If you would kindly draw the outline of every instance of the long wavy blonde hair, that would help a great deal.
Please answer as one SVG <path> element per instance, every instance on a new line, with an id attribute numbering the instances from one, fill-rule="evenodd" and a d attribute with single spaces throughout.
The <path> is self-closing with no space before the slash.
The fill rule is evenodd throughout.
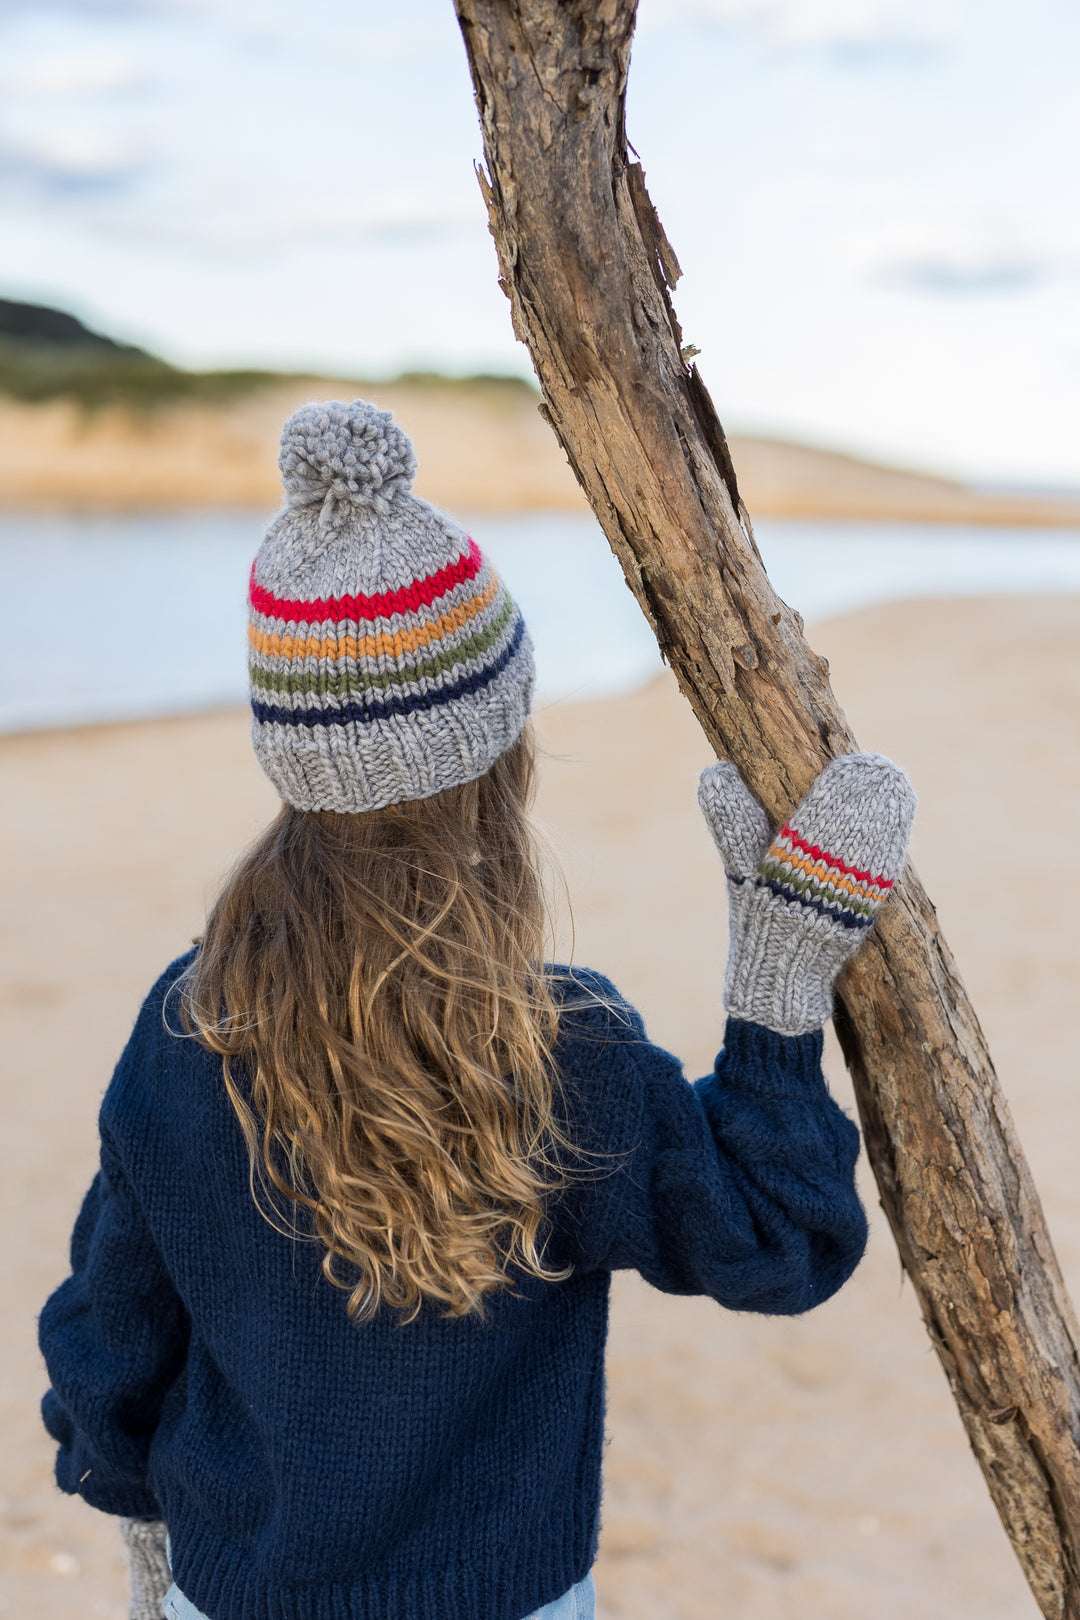
<path id="1" fill-rule="evenodd" d="M 224 1083 L 248 1145 L 253 1196 L 266 1217 L 298 1237 L 301 1226 L 323 1244 L 325 1276 L 349 1293 L 348 1313 L 361 1321 L 385 1304 L 411 1320 L 428 1300 L 455 1316 L 483 1310 L 484 1296 L 509 1284 L 512 1265 L 549 1280 L 568 1274 L 547 1269 L 542 1256 L 546 1199 L 565 1179 L 559 1148 L 569 1146 L 556 1121 L 552 1050 L 558 1023 L 557 1005 L 542 965 L 547 916 L 529 812 L 535 753 L 528 732 L 479 780 L 426 799 L 360 815 L 283 810 L 236 865 L 211 912 L 203 940 L 180 989 L 187 1031 L 223 1060 Z"/>

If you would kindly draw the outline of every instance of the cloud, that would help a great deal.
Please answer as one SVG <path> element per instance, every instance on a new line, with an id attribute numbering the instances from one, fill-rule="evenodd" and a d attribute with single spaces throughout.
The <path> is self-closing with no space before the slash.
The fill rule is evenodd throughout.
<path id="1" fill-rule="evenodd" d="M 1074 276 L 1080 266 L 1080 236 L 1042 231 L 1025 235 L 984 226 L 973 220 L 895 219 L 878 231 L 849 237 L 838 248 L 838 258 L 855 277 L 867 283 L 925 297 L 952 299 L 1007 297 L 1034 292 L 1049 283 Z"/>
<path id="2" fill-rule="evenodd" d="M 771 50 L 819 50 L 851 65 L 866 65 L 880 61 L 917 60 L 937 52 L 952 39 L 955 31 L 952 0 L 641 0 L 641 18 L 643 27 L 661 26 L 669 22 L 694 21 L 750 30 Z"/>
<path id="3" fill-rule="evenodd" d="M 962 258 L 937 256 L 898 262 L 882 267 L 878 278 L 908 291 L 945 297 L 996 296 L 1027 292 L 1047 280 L 1052 272 L 1051 266 L 1034 260 L 1007 256 L 992 256 L 984 258 Z"/>
<path id="4" fill-rule="evenodd" d="M 5 88 L 9 94 L 32 96 L 50 96 L 111 95 L 140 87 L 145 82 L 133 59 L 125 53 L 101 51 L 44 55 L 31 59 L 20 66 L 12 66 L 2 75 Z"/>
<path id="5" fill-rule="evenodd" d="M 62 201 L 68 207 L 73 194 L 82 193 L 79 211 L 83 222 L 112 239 L 167 253 L 179 252 L 222 262 L 309 249 L 327 249 L 350 245 L 398 247 L 405 252 L 461 235 L 487 235 L 481 204 L 409 195 L 374 199 L 353 205 L 329 197 L 309 199 L 300 207 L 272 196 L 251 197 L 245 210 L 232 206 L 235 193 L 160 191 L 142 184 L 144 172 L 132 166 L 95 177 L 41 158 L 29 163 L 24 152 L 14 160 L 0 148 L 0 178 L 34 187 L 38 202 Z"/>
<path id="6" fill-rule="evenodd" d="M 0 23 L 26 18 L 37 20 L 44 14 L 51 12 L 97 19 L 106 18 L 124 18 L 159 15 L 179 11 L 196 11 L 205 9 L 208 0 L 0 0 Z"/>
<path id="7" fill-rule="evenodd" d="M 0 183 L 7 190 L 47 199 L 63 194 L 117 189 L 129 183 L 142 167 L 142 160 L 125 144 L 97 129 L 78 126 L 57 126 L 30 138 L 0 140 Z"/>
<path id="8" fill-rule="evenodd" d="M 360 205 L 346 205 L 331 199 L 310 204 L 288 222 L 277 221 L 264 228 L 278 239 L 322 237 L 350 237 L 395 239 L 443 235 L 473 226 L 484 220 L 481 205 L 473 200 L 471 194 L 459 202 L 411 194 L 371 199 Z"/>

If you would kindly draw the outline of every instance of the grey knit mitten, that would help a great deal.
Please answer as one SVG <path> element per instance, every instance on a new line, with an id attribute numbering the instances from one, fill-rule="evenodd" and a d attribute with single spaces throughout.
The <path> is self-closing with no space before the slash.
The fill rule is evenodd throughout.
<path id="1" fill-rule="evenodd" d="M 883 755 L 853 754 L 831 760 L 774 838 L 765 814 L 731 762 L 720 762 L 702 772 L 697 798 L 728 873 L 730 944 L 723 1003 L 730 1014 L 793 1037 L 820 1028 L 832 1014 L 834 981 L 845 963 L 854 955 L 903 868 L 916 800 L 906 774 Z"/>
<path id="2" fill-rule="evenodd" d="M 161 1521 L 145 1521 L 121 1518 L 119 1524 L 128 1555 L 130 1587 L 130 1620 L 161 1620 L 163 1600 L 173 1581 L 166 1552 L 167 1526 Z"/>

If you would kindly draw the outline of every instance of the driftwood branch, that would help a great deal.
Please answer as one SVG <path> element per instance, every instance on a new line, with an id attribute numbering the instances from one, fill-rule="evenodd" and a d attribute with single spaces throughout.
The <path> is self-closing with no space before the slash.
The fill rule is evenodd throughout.
<path id="1" fill-rule="evenodd" d="M 480 177 L 516 334 L 529 348 L 544 394 L 543 408 L 706 735 L 720 757 L 732 758 L 775 821 L 798 799 L 828 758 L 857 746 L 798 616 L 774 594 L 761 562 L 720 423 L 698 369 L 688 363 L 669 293 L 681 273 L 624 137 L 624 101 L 636 0 L 456 0 L 482 124 L 487 170 Z M 836 1024 L 856 1088 L 867 1147 L 894 1236 L 989 1489 L 1044 1616 L 1080 1620 L 1080 1376 L 1076 1326 L 1033 1185 L 977 1021 L 919 879 L 909 866 L 899 892 L 840 986 Z"/>

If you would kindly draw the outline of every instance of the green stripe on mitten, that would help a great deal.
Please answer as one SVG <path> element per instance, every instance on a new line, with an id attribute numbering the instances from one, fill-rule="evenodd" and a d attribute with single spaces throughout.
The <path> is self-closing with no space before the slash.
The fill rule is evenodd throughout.
<path id="1" fill-rule="evenodd" d="M 854 754 L 831 760 L 774 837 L 764 813 L 730 762 L 719 762 L 702 773 L 697 797 L 725 866 L 729 891 L 730 943 L 723 1004 L 730 1014 L 786 1035 L 799 1035 L 821 1027 L 832 1013 L 834 979 L 861 944 L 878 911 L 902 873 L 916 800 L 905 773 L 881 754 Z"/>

